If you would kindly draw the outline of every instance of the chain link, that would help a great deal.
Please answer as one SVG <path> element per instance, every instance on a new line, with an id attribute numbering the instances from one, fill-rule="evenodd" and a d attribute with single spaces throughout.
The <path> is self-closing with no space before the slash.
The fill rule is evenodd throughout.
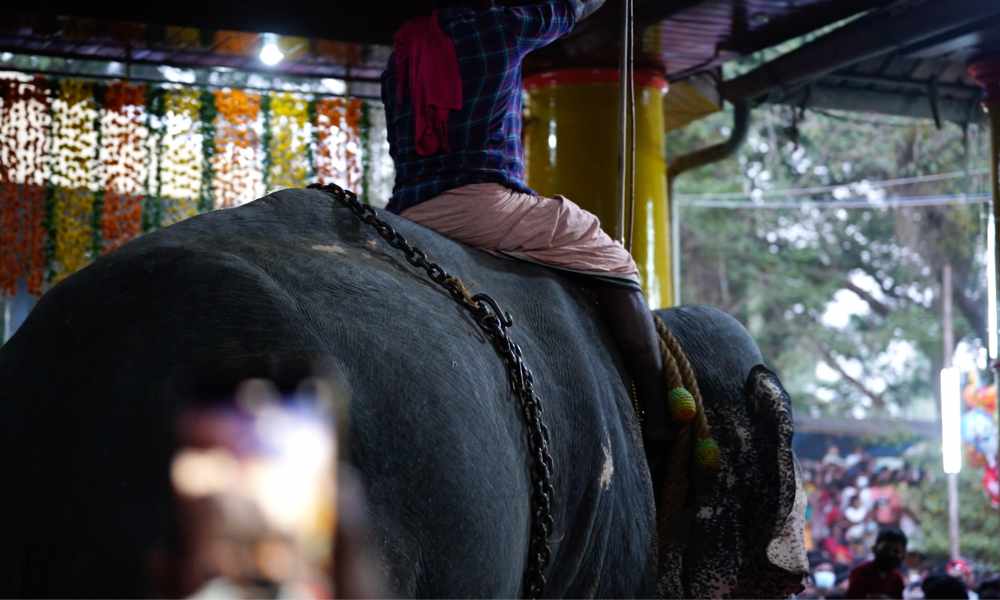
<path id="1" fill-rule="evenodd" d="M 411 265 L 424 270 L 430 279 L 445 289 L 454 300 L 471 313 L 478 326 L 485 334 L 502 360 L 507 371 L 513 393 L 518 400 L 527 429 L 527 441 L 530 458 L 529 470 L 532 488 L 531 501 L 531 525 L 527 568 L 524 577 L 522 593 L 527 598 L 541 597 L 546 584 L 545 572 L 551 559 L 550 539 L 554 526 L 552 511 L 554 492 L 552 483 L 553 463 L 549 449 L 549 431 L 544 422 L 541 402 L 534 390 L 533 374 L 524 362 L 521 347 L 510 338 L 507 330 L 513 325 L 512 317 L 500 307 L 496 300 L 486 294 L 471 294 L 462 281 L 428 258 L 423 251 L 413 246 L 388 223 L 379 218 L 373 207 L 361 203 L 355 194 L 334 184 L 313 184 L 308 187 L 329 193 L 338 202 L 348 208 L 363 222 L 371 226 L 392 247 L 401 251 Z"/>

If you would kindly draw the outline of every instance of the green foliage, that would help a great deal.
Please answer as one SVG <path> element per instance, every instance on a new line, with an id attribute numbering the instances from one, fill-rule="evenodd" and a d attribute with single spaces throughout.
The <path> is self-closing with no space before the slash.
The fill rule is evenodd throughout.
<path id="1" fill-rule="evenodd" d="M 930 121 L 794 110 L 782 107 L 755 108 L 749 138 L 734 158 L 679 176 L 674 189 L 681 225 L 683 302 L 717 304 L 745 323 L 791 394 L 796 412 L 811 415 L 936 418 L 936 375 L 942 364 L 941 267 L 952 265 L 955 339 L 979 339 L 985 347 L 985 206 L 948 204 L 901 208 L 829 207 L 830 202 L 850 196 L 883 199 L 986 193 L 989 130 L 971 125 L 967 132 L 950 123 L 938 131 Z M 991 507 L 980 486 L 981 470 L 966 466 L 959 478 L 961 549 L 964 556 L 999 569 L 1000 513 Z M 948 558 L 947 483 L 941 472 L 939 446 L 932 443 L 918 460 L 932 477 L 924 486 L 908 490 L 906 500 L 925 532 L 924 549 L 934 558 Z M 719 113 L 668 135 L 667 150 L 671 158 L 726 138 L 732 117 Z M 895 185 L 874 193 L 875 185 L 849 185 L 968 170 L 979 174 Z M 829 318 L 831 306 L 850 307 L 839 323 Z M 712 199 L 723 199 L 736 206 L 704 206 Z M 784 193 L 779 190 L 818 187 L 826 189 Z M 788 207 L 764 207 L 777 202 Z"/>
<path id="2" fill-rule="evenodd" d="M 756 107 L 746 143 L 733 158 L 679 176 L 674 191 L 681 223 L 682 302 L 718 305 L 745 323 L 771 364 L 780 372 L 798 410 L 810 415 L 935 417 L 936 372 L 942 364 L 941 273 L 944 264 L 952 265 L 955 340 L 979 338 L 985 346 L 984 206 L 980 204 L 936 204 L 911 207 L 830 207 L 831 202 L 848 199 L 883 200 L 986 192 L 988 131 L 974 124 L 965 130 L 951 123 L 938 130 L 930 121 L 803 111 L 786 107 Z M 727 137 L 732 117 L 719 113 L 668 135 L 668 159 Z M 912 181 L 883 188 L 875 182 L 945 173 L 961 173 L 968 168 L 975 172 L 967 176 Z M 707 205 L 705 200 L 727 200 L 727 207 Z"/>
<path id="3" fill-rule="evenodd" d="M 982 470 L 965 465 L 958 478 L 960 550 L 963 557 L 977 562 L 987 569 L 1000 569 L 1000 555 L 996 541 L 1000 538 L 1000 510 L 993 508 L 983 491 L 981 483 Z M 938 446 L 930 445 L 913 461 L 933 475 L 919 488 L 919 492 L 906 495 L 907 508 L 919 517 L 921 527 L 925 535 L 923 550 L 932 558 L 946 560 L 949 554 L 947 477 L 940 472 L 940 455 Z"/>

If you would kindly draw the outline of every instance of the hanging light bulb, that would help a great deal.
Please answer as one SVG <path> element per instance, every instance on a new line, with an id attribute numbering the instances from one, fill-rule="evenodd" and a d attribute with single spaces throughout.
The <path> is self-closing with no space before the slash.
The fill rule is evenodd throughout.
<path id="1" fill-rule="evenodd" d="M 278 35 L 265 32 L 262 36 L 262 44 L 259 56 L 261 62 L 268 66 L 274 66 L 281 62 L 284 58 L 284 54 L 278 46 Z"/>

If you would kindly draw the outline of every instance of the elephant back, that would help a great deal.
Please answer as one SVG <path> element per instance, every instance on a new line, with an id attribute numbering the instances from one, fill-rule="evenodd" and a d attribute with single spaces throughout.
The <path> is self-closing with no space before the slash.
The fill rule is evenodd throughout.
<path id="1" fill-rule="evenodd" d="M 19 596 L 137 596 L 152 593 L 143 587 L 148 553 L 170 539 L 174 527 L 168 469 L 175 443 L 174 423 L 187 405 L 225 400 L 240 381 L 260 377 L 291 384 L 322 361 L 349 399 L 347 455 L 366 486 L 372 522 L 393 592 L 410 596 L 518 596 L 528 548 L 530 486 L 524 425 L 502 362 L 465 309 L 329 195 L 316 190 L 282 190 L 238 208 L 207 213 L 137 239 L 63 281 L 44 295 L 15 336 L 0 349 L 1 462 L 14 485 L 4 499 L 20 518 L 7 533 L 0 590 Z M 620 361 L 584 287 L 575 279 L 537 265 L 501 259 L 456 243 L 393 214 L 378 214 L 476 293 L 488 293 L 515 319 L 511 333 L 533 373 L 551 438 L 556 510 L 548 594 L 618 596 L 650 593 L 653 585 L 652 494 Z"/>

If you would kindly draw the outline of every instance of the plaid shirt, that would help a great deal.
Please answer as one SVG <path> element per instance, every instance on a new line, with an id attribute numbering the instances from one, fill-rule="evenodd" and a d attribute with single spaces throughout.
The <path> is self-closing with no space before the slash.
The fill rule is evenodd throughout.
<path id="1" fill-rule="evenodd" d="M 462 79 L 463 107 L 450 114 L 448 124 L 449 151 L 421 157 L 415 151 L 413 109 L 406 95 L 397 105 L 393 55 L 382 75 L 382 98 L 386 113 L 388 140 L 396 171 L 393 196 L 386 208 L 396 214 L 451 189 L 473 183 L 499 183 L 518 191 L 534 193 L 525 185 L 522 143 L 522 84 L 521 63 L 526 54 L 552 42 L 569 32 L 574 24 L 573 8 L 568 0 L 550 0 L 538 4 L 512 7 L 495 7 L 485 10 L 462 8 L 446 9 L 439 12 L 440 27 L 453 41 Z"/>

